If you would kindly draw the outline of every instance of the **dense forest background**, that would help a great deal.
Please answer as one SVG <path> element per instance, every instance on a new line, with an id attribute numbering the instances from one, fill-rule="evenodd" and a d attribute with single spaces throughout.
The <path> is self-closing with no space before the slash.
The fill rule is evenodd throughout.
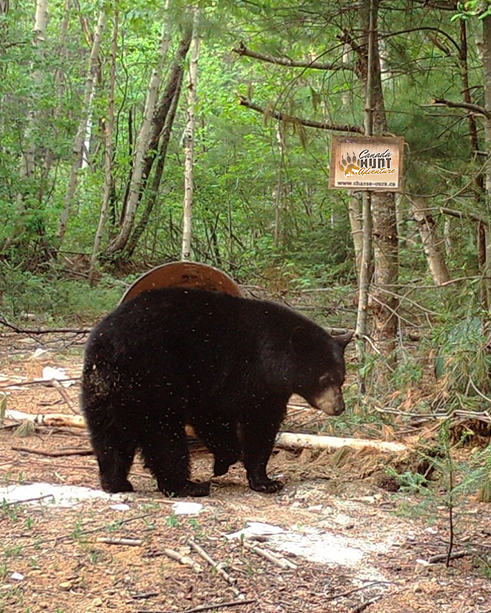
<path id="1" fill-rule="evenodd" d="M 412 0 L 257 1 L 166 1 L 0 0 L 0 324 L 30 327 L 24 319 L 34 317 L 45 324 L 75 319 L 91 321 L 117 304 L 126 285 L 152 266 L 186 257 L 219 267 L 240 283 L 301 308 L 322 323 L 359 332 L 356 372 L 364 391 L 384 385 L 384 409 L 464 414 L 489 425 L 489 323 L 491 246 L 489 239 L 491 180 L 491 10 L 489 1 Z M 405 140 L 404 189 L 401 194 L 368 196 L 328 189 L 330 145 L 333 133 L 401 135 Z M 361 403 L 378 402 L 368 394 Z"/>

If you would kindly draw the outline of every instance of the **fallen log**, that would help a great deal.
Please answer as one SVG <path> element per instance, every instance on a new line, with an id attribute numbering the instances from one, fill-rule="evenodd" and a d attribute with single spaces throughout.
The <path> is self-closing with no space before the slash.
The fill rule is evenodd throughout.
<path id="1" fill-rule="evenodd" d="M 349 447 L 356 450 L 367 449 L 385 453 L 401 453 L 407 451 L 407 446 L 401 443 L 363 439 L 345 438 L 308 434 L 300 434 L 288 432 L 280 432 L 277 437 L 276 442 L 277 447 L 290 449 L 305 448 L 323 450 L 336 450 L 342 447 Z M 85 428 L 85 422 L 83 416 L 54 413 L 46 413 L 30 414 L 14 410 L 7 409 L 4 417 L 18 421 L 30 421 L 36 425 L 56 427 L 66 427 Z M 191 427 L 186 427 L 186 432 L 189 437 L 196 438 L 194 431 Z"/>
<path id="2" fill-rule="evenodd" d="M 319 435 L 301 434 L 286 432 L 282 432 L 277 436 L 276 443 L 277 447 L 290 449 L 301 448 L 328 450 L 336 450 L 346 446 L 356 450 L 367 449 L 372 449 L 375 451 L 389 453 L 401 453 L 407 451 L 407 446 L 401 443 L 363 439 L 343 438 Z"/>

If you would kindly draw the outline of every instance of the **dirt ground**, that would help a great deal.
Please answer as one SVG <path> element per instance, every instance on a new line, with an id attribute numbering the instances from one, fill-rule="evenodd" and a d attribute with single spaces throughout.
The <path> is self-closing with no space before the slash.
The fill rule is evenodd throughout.
<path id="1" fill-rule="evenodd" d="M 215 480 L 210 497 L 191 501 L 203 505 L 192 514 L 181 514 L 175 500 L 165 499 L 156 489 L 154 481 L 137 461 L 130 476 L 136 493 L 86 500 L 69 507 L 60 507 L 47 498 L 12 505 L 0 496 L 0 613 L 81 613 L 110 611 L 140 613 L 228 610 L 240 613 L 297 613 L 301 612 L 368 613 L 491 613 L 491 505 L 476 502 L 472 496 L 455 511 L 456 550 L 464 553 L 447 568 L 443 562 L 427 563 L 433 555 L 446 554 L 449 535 L 448 513 L 444 506 L 433 512 L 419 512 L 421 497 L 379 488 L 367 464 L 384 466 L 391 461 L 386 457 L 353 453 L 345 463 L 335 463 L 329 454 L 277 452 L 270 462 L 270 473 L 285 480 L 285 489 L 275 495 L 263 495 L 247 489 L 244 468 L 235 465 L 227 475 Z M 7 394 L 7 408 L 33 414 L 45 412 L 73 414 L 66 400 L 67 395 L 75 412 L 78 407 L 78 384 L 60 390 L 31 382 L 41 378 L 45 365 L 64 369 L 68 377 L 79 377 L 85 335 L 59 334 L 37 337 L 5 334 L 0 343 L 0 391 Z M 82 453 L 90 448 L 84 429 L 39 427 L 27 437 L 19 437 L 11 421 L 5 420 L 0 430 L 0 487 L 42 482 L 57 485 L 99 488 L 95 458 Z M 283 533 L 263 535 L 260 540 L 226 537 L 246 527 L 249 522 L 260 522 L 283 529 Z M 193 475 L 204 480 L 210 476 L 211 457 L 197 450 L 193 455 Z M 294 414 L 297 424 L 314 422 L 316 412 L 306 409 Z M 194 548 L 197 544 L 213 561 L 208 563 Z M 275 554 L 273 561 L 262 556 L 263 551 Z"/>

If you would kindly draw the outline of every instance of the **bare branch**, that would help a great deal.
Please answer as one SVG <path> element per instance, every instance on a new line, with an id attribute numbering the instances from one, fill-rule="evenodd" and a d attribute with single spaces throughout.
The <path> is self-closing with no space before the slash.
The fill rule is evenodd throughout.
<path id="1" fill-rule="evenodd" d="M 487 119 L 491 119 L 491 113 L 485 109 L 485 108 L 475 104 L 464 102 L 455 102 L 445 99 L 437 98 L 433 98 L 430 106 L 445 106 L 451 108 L 460 108 L 468 110 L 475 114 L 484 115 Z"/>
<path id="2" fill-rule="evenodd" d="M 255 52 L 246 47 L 243 42 L 240 42 L 238 47 L 231 48 L 233 52 L 239 55 L 257 59 L 261 61 L 283 66 L 303 68 L 308 68 L 322 70 L 340 70 L 344 69 L 353 71 L 355 70 L 354 66 L 344 64 L 328 63 L 324 63 L 313 60 L 307 61 L 300 61 L 294 60 L 284 57 L 279 57 L 264 53 Z"/>
<path id="3" fill-rule="evenodd" d="M 352 132 L 360 134 L 364 133 L 362 126 L 352 125 L 341 125 L 315 121 L 292 116 L 278 111 L 269 110 L 254 103 L 239 94 L 239 105 L 244 106 L 264 115 L 273 117 L 282 121 L 289 122 L 293 124 L 299 124 L 307 127 L 311 127 L 319 129 L 346 132 Z"/>
<path id="4" fill-rule="evenodd" d="M 458 211 L 445 207 L 440 207 L 440 213 L 446 215 L 452 216 L 460 219 L 464 219 L 466 218 L 478 223 L 485 224 L 484 219 L 474 214 L 474 213 Z"/>

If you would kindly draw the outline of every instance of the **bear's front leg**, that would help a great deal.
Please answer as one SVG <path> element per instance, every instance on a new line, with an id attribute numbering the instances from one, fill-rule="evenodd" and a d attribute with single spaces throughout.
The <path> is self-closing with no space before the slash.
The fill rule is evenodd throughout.
<path id="1" fill-rule="evenodd" d="M 286 402 L 266 401 L 255 407 L 254 414 L 249 414 L 242 425 L 241 434 L 244 453 L 244 465 L 246 469 L 248 481 L 251 488 L 256 491 L 268 493 L 274 493 L 282 489 L 284 485 L 282 481 L 270 479 L 267 475 L 266 469 L 274 444 L 277 433 L 286 412 Z"/>

